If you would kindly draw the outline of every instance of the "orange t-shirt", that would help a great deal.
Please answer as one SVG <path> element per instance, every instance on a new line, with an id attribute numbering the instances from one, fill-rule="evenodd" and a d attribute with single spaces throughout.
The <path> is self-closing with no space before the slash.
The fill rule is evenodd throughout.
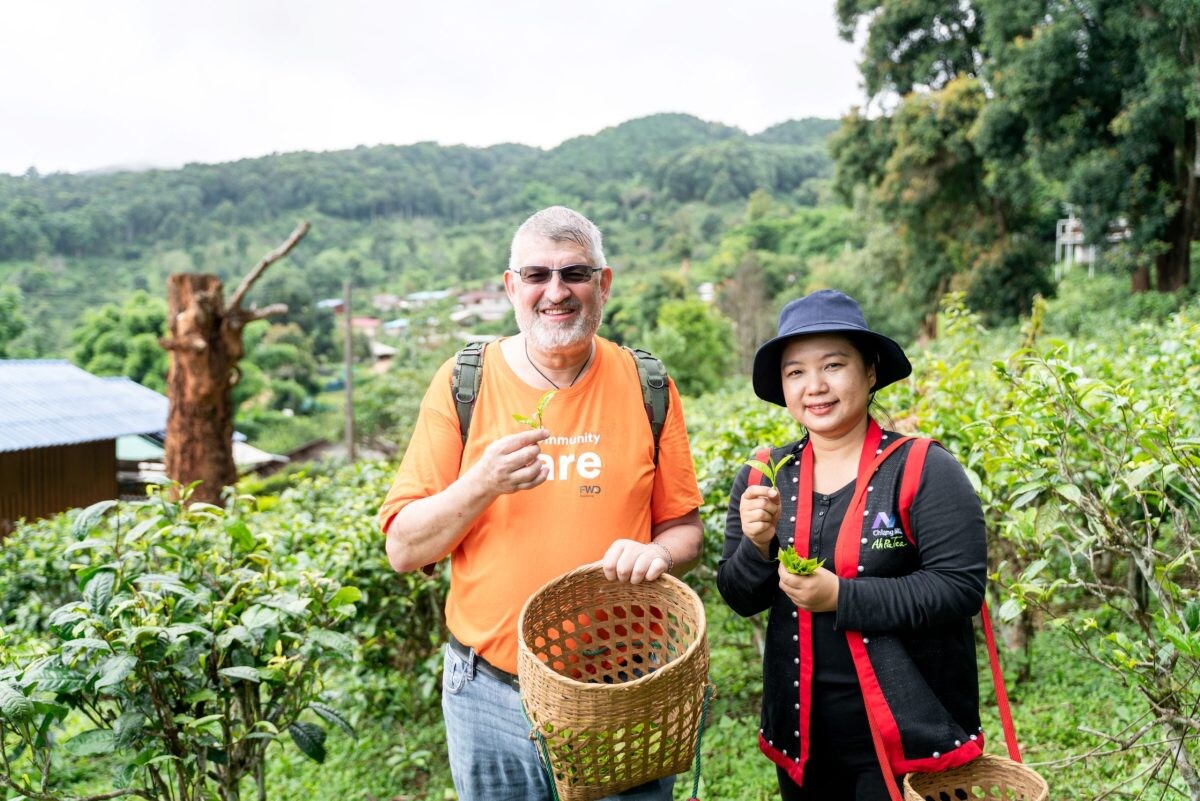
<path id="1" fill-rule="evenodd" d="M 516 620 L 527 598 L 548 580 L 584 564 L 600 560 L 613 540 L 625 537 L 648 543 L 653 525 L 688 514 L 701 504 L 678 392 L 671 382 L 669 411 L 660 439 L 659 470 L 654 470 L 652 437 L 633 358 L 614 343 L 597 338 L 593 365 L 577 384 L 560 389 L 543 412 L 544 427 L 553 435 L 541 443 L 542 458 L 551 466 L 549 479 L 536 488 L 499 496 L 476 520 L 451 554 L 451 588 L 446 601 L 447 624 L 456 637 L 498 668 L 517 672 Z M 378 516 L 383 530 L 407 503 L 441 492 L 468 469 L 494 439 L 522 430 L 512 413 L 531 415 L 545 391 L 525 384 L 510 368 L 497 345 L 487 346 L 480 392 L 473 413 L 468 441 L 464 450 L 451 389 L 452 358 L 439 369 L 422 402 L 416 428 L 392 486 Z"/>

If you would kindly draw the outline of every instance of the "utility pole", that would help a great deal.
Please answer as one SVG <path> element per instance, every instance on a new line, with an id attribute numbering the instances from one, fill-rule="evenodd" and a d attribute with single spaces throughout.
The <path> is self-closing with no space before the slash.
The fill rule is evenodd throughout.
<path id="1" fill-rule="evenodd" d="M 347 452 L 347 462 L 355 462 L 354 425 L 352 368 L 353 366 L 353 336 L 351 302 L 351 281 L 346 279 L 343 286 L 344 328 L 344 348 L 345 394 L 344 404 L 345 416 L 345 437 Z"/>

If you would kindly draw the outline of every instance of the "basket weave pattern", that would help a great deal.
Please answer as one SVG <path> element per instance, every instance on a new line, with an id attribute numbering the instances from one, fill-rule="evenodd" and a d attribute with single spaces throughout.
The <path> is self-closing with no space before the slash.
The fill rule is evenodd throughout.
<path id="1" fill-rule="evenodd" d="M 1020 763 L 996 755 L 985 755 L 957 768 L 937 773 L 913 773 L 906 776 L 904 783 L 905 801 L 928 801 L 982 799 L 989 801 L 1047 801 L 1048 787 L 1044 779 L 1031 769 Z"/>
<path id="2" fill-rule="evenodd" d="M 518 672 L 522 700 L 535 731 L 543 737 L 561 801 L 591 801 L 691 767 L 709 667 L 703 604 L 690 587 L 669 575 L 636 585 L 607 581 L 601 568 L 591 566 L 572 571 L 546 584 L 526 602 L 518 623 Z"/>

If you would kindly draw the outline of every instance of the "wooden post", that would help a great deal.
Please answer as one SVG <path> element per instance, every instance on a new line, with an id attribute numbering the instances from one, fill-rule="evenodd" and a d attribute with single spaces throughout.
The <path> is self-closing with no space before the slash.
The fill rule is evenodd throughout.
<path id="1" fill-rule="evenodd" d="M 344 433 L 347 451 L 347 462 L 355 462 L 353 394 L 353 334 L 351 300 L 351 280 L 344 280 L 343 293 L 344 321 L 344 350 L 345 388 L 344 408 L 345 416 Z"/>

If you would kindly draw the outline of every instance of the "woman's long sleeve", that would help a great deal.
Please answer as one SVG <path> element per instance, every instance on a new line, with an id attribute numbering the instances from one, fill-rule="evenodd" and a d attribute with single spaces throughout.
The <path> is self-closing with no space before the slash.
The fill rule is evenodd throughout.
<path id="1" fill-rule="evenodd" d="M 764 558 L 752 541 L 743 534 L 740 519 L 740 502 L 747 485 L 750 468 L 743 466 L 735 478 L 727 514 L 723 552 L 717 571 L 717 587 L 727 604 L 741 616 L 748 617 L 770 608 L 778 590 L 778 562 L 773 558 Z M 770 556 L 775 557 L 777 545 L 773 541 Z"/>
<path id="2" fill-rule="evenodd" d="M 911 512 L 911 524 L 920 562 L 919 569 L 907 575 L 893 578 L 867 577 L 840 581 L 836 625 L 841 630 L 874 631 L 912 630 L 970 616 L 979 611 L 983 600 L 987 569 L 986 533 L 980 502 L 964 471 L 952 455 L 939 447 L 930 447 Z"/>

